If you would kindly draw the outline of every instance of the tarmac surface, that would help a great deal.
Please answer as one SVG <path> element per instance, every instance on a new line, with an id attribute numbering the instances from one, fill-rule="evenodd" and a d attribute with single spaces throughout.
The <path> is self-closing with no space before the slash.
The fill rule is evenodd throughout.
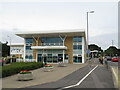
<path id="1" fill-rule="evenodd" d="M 47 83 L 33 86 L 29 87 L 25 87 L 28 88 L 51 88 L 51 90 L 53 90 L 54 87 L 54 90 L 57 90 L 55 89 L 59 90 L 74 88 L 105 88 L 109 90 L 112 89 L 110 90 L 115 90 L 114 88 L 114 84 L 111 71 L 105 67 L 106 66 L 100 64 L 98 61 L 98 59 L 95 59 L 90 62 L 92 62 L 89 66 L 89 63 L 87 66 L 83 67 L 76 71 L 72 73 L 61 79 L 54 82 Z M 98 66 L 92 73 L 87 76 L 88 77 L 84 79 L 80 85 L 76 85 L 80 80 L 84 78 L 86 74 L 87 74 L 96 66 L 97 66 L 98 64 Z M 70 85 L 70 88 L 69 87 Z"/>

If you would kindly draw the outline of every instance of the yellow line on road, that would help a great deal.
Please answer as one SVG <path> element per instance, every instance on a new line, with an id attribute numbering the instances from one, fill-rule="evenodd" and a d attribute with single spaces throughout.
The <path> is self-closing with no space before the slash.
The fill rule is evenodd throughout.
<path id="1" fill-rule="evenodd" d="M 113 67 L 112 69 L 115 81 L 116 86 L 118 89 L 118 74 L 117 69 L 116 71 Z"/>

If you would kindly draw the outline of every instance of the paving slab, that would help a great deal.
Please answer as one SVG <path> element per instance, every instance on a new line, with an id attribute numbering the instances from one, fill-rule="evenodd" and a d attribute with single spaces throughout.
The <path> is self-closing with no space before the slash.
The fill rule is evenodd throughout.
<path id="1" fill-rule="evenodd" d="M 67 66 L 65 67 L 58 67 L 58 64 L 53 64 L 54 68 L 55 69 L 51 72 L 44 72 L 43 68 L 38 69 L 34 70 L 32 70 L 33 74 L 33 78 L 35 79 L 28 81 L 18 81 L 17 73 L 16 75 L 13 75 L 2 79 L 2 88 L 22 88 L 31 86 L 41 84 L 52 82 L 60 79 L 66 76 L 79 69 L 87 65 L 87 63 L 85 64 L 67 64 Z"/>

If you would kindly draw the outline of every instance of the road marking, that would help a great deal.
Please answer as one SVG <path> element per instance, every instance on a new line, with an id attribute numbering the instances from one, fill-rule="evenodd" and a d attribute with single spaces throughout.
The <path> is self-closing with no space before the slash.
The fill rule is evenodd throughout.
<path id="1" fill-rule="evenodd" d="M 117 84 L 119 84 L 118 81 L 119 81 L 118 78 L 118 72 L 117 71 L 119 70 L 115 70 L 112 66 L 113 76 L 114 74 L 115 84 L 115 85 L 117 89 L 119 85 Z"/>
<path id="2" fill-rule="evenodd" d="M 98 65 L 96 66 L 86 75 L 77 83 L 78 84 L 67 86 L 56 90 L 61 90 L 73 87 L 80 85 L 91 73 L 98 67 Z"/>

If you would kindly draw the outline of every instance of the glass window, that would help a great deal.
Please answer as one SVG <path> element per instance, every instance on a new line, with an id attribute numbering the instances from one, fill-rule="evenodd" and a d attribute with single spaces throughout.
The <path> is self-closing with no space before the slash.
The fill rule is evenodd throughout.
<path id="1" fill-rule="evenodd" d="M 63 60 L 63 54 L 58 54 L 58 62 L 62 62 Z"/>
<path id="2" fill-rule="evenodd" d="M 73 50 L 73 54 L 82 54 L 82 50 L 78 50 L 77 48 L 77 50 Z"/>
<path id="3" fill-rule="evenodd" d="M 78 45 L 78 49 L 82 49 L 82 45 Z"/>
<path id="4" fill-rule="evenodd" d="M 77 56 L 74 56 L 73 58 L 73 62 L 75 62 L 76 64 L 77 60 Z"/>
<path id="5" fill-rule="evenodd" d="M 26 50 L 31 50 L 31 46 L 26 46 Z"/>
<path id="6" fill-rule="evenodd" d="M 32 55 L 29 55 L 29 59 L 32 59 Z"/>
<path id="7" fill-rule="evenodd" d="M 82 49 L 82 45 L 73 45 L 73 49 Z"/>
<path id="8" fill-rule="evenodd" d="M 82 41 L 82 37 L 73 37 L 73 54 L 79 55 L 77 54 L 82 54 L 82 44 L 81 46 Z M 73 61 L 76 62 L 76 60 Z M 76 58 L 75 56 L 74 59 Z"/>
<path id="9" fill-rule="evenodd" d="M 53 56 L 53 63 L 57 63 L 58 61 L 58 60 L 57 56 Z"/>
<path id="10" fill-rule="evenodd" d="M 78 47 L 78 45 L 73 45 L 73 49 L 77 49 Z"/>
<path id="11" fill-rule="evenodd" d="M 68 59 L 68 54 L 65 54 L 65 59 Z"/>
<path id="12" fill-rule="evenodd" d="M 32 51 L 34 50 L 26 50 L 26 53 L 34 53 Z"/>
<path id="13" fill-rule="evenodd" d="M 82 63 L 82 57 L 78 57 L 78 62 Z"/>
<path id="14" fill-rule="evenodd" d="M 30 57 L 27 55 L 24 57 L 27 59 Z"/>
<path id="15" fill-rule="evenodd" d="M 26 43 L 33 43 L 33 39 L 31 38 L 27 38 L 25 39 Z"/>
<path id="16" fill-rule="evenodd" d="M 74 37 L 73 40 L 73 42 L 82 42 L 82 37 Z"/>
<path id="17" fill-rule="evenodd" d="M 82 42 L 82 37 L 78 37 L 78 42 Z"/>
<path id="18" fill-rule="evenodd" d="M 52 54 L 48 54 L 48 56 L 52 57 Z"/>
<path id="19" fill-rule="evenodd" d="M 52 59 L 52 54 L 48 54 L 47 62 L 52 63 L 53 62 Z"/>
<path id="20" fill-rule="evenodd" d="M 73 56 L 73 62 L 76 63 L 82 63 L 82 57 L 80 56 Z"/>
<path id="21" fill-rule="evenodd" d="M 52 50 L 48 50 L 47 54 L 48 52 L 48 54 L 52 54 Z"/>
<path id="22" fill-rule="evenodd" d="M 49 38 L 41 38 L 41 41 L 42 43 L 45 43 L 44 45 L 46 45 L 46 46 L 57 46 L 57 45 L 60 46 L 61 44 L 58 44 L 58 43 L 63 43 L 63 41 L 61 40 L 61 38 L 55 37 L 54 39 L 53 37 L 49 37 Z M 43 44 L 42 45 L 43 45 Z"/>
<path id="23" fill-rule="evenodd" d="M 73 42 L 77 42 L 77 37 L 74 37 L 73 40 Z"/>

